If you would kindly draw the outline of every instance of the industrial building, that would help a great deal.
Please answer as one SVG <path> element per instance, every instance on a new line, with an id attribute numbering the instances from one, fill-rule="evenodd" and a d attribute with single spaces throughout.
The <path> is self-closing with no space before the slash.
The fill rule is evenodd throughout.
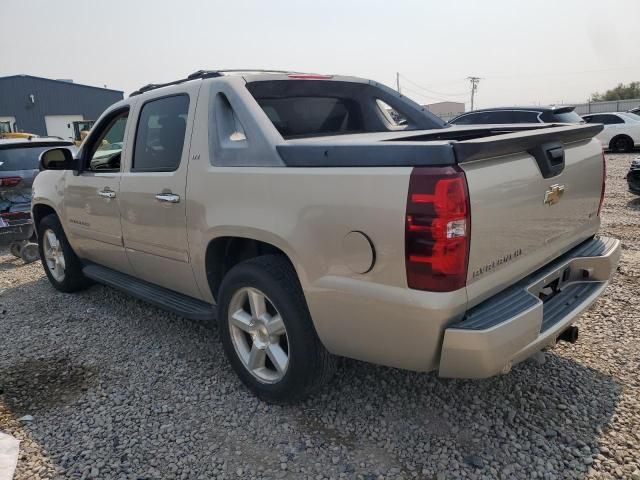
<path id="1" fill-rule="evenodd" d="M 465 112 L 465 104 L 461 102 L 445 101 L 424 105 L 429 111 L 444 120 L 447 121 L 451 119 L 460 114 Z"/>
<path id="2" fill-rule="evenodd" d="M 123 91 L 78 84 L 70 80 L 57 80 L 27 75 L 14 75 L 0 78 L 0 126 L 15 131 L 60 137 L 66 139 L 74 138 L 72 122 L 83 120 L 95 120 L 107 107 L 123 98 Z"/>

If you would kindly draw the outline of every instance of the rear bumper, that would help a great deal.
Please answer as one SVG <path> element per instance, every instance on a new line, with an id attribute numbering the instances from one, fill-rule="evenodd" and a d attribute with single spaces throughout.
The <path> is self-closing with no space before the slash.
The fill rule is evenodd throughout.
<path id="1" fill-rule="evenodd" d="M 602 237 L 585 242 L 516 284 L 468 311 L 463 320 L 448 327 L 445 331 L 439 367 L 439 375 L 443 377 L 464 378 L 484 378 L 509 370 L 512 365 L 523 360 L 545 347 L 555 345 L 557 337 L 575 321 L 577 317 L 603 293 L 617 265 L 621 253 L 620 240 Z M 539 298 L 544 288 L 556 280 L 559 291 L 544 302 Z"/>

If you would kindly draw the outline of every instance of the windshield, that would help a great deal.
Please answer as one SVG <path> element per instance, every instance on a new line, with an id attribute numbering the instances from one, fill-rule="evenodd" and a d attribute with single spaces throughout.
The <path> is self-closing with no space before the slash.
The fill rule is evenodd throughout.
<path id="1" fill-rule="evenodd" d="M 41 153 L 56 146 L 48 144 L 48 145 L 12 148 L 6 148 L 0 149 L 0 171 L 36 170 L 39 169 L 39 157 Z"/>
<path id="2" fill-rule="evenodd" d="M 581 118 L 576 112 L 572 110 L 573 111 L 558 112 L 554 112 L 553 116 L 554 118 L 554 122 L 565 123 L 584 123 L 584 119 Z"/>

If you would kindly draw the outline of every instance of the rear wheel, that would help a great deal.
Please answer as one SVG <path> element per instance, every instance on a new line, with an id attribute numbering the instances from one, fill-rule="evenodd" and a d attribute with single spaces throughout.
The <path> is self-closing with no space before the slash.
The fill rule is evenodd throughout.
<path id="1" fill-rule="evenodd" d="M 277 404 L 295 403 L 314 393 L 327 383 L 335 370 L 336 360 L 322 345 L 314 329 L 298 279 L 292 266 L 285 257 L 278 255 L 269 255 L 248 260 L 237 265 L 228 272 L 221 285 L 219 299 L 219 323 L 221 339 L 227 356 L 235 371 L 246 386 L 261 399 Z"/>
<path id="2" fill-rule="evenodd" d="M 55 214 L 50 214 L 42 219 L 38 226 L 39 253 L 46 275 L 53 286 L 60 291 L 68 293 L 87 288 L 91 283 L 82 273 L 82 264 L 71 248 L 58 218 Z"/>
<path id="3" fill-rule="evenodd" d="M 614 137 L 611 141 L 609 146 L 611 151 L 618 153 L 627 153 L 632 151 L 634 146 L 633 140 L 629 137 L 625 135 L 619 135 L 621 136 Z"/>

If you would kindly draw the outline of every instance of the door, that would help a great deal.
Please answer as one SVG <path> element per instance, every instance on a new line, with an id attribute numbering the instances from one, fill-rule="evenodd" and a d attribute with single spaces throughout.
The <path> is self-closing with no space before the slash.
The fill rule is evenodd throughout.
<path id="1" fill-rule="evenodd" d="M 83 169 L 80 174 L 67 173 L 64 196 L 65 228 L 72 246 L 80 257 L 125 273 L 133 273 L 123 246 L 120 218 L 119 195 L 121 174 L 121 160 L 127 152 L 125 144 L 129 109 L 124 107 L 105 116 L 95 127 L 89 139 L 79 154 Z"/>
<path id="2" fill-rule="evenodd" d="M 73 122 L 83 120 L 83 115 L 49 115 L 45 117 L 46 132 L 48 136 L 52 136 L 59 137 L 65 140 L 74 140 Z"/>
<path id="3" fill-rule="evenodd" d="M 197 90 L 190 86 L 185 86 L 178 94 L 153 97 L 140 105 L 133 151 L 130 162 L 123 173 L 120 192 L 123 238 L 128 257 L 137 277 L 193 297 L 200 297 L 191 268 L 187 239 L 185 197 L 187 164 L 190 134 L 195 107 Z"/>

